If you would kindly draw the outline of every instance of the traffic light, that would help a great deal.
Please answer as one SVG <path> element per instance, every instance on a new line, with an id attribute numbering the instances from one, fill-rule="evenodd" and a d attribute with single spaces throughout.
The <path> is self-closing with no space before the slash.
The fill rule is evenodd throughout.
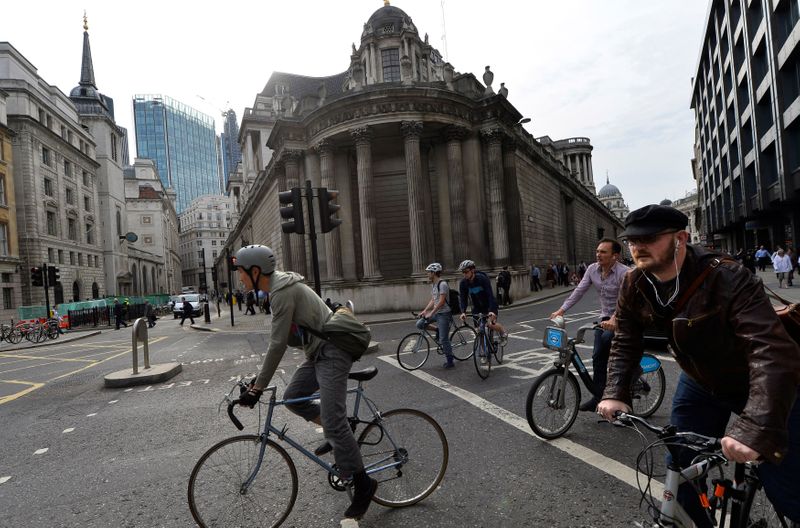
<path id="1" fill-rule="evenodd" d="M 38 267 L 32 267 L 31 272 L 32 286 L 43 286 L 44 284 L 43 280 L 44 280 L 42 268 Z"/>
<path id="2" fill-rule="evenodd" d="M 281 224 L 282 229 L 284 233 L 290 233 L 305 234 L 304 225 L 301 188 L 294 188 L 289 191 L 279 192 L 279 203 L 284 206 L 280 208 L 280 215 L 286 221 Z"/>
<path id="3" fill-rule="evenodd" d="M 236 269 L 237 265 L 235 256 L 230 256 L 229 259 L 229 270 L 231 270 L 231 271 Z"/>
<path id="4" fill-rule="evenodd" d="M 48 284 L 51 286 L 55 286 L 56 283 L 60 281 L 59 268 L 51 266 L 47 267 L 48 277 Z"/>
<path id="5" fill-rule="evenodd" d="M 320 225 L 322 233 L 326 233 L 331 231 L 340 225 L 342 221 L 334 216 L 341 207 L 334 202 L 338 198 L 339 192 L 335 190 L 324 188 L 319 188 L 318 199 L 318 205 L 320 213 Z"/>

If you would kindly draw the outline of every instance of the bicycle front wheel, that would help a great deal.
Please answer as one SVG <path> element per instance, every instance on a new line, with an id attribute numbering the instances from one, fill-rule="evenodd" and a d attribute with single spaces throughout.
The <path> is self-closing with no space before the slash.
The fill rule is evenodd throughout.
<path id="1" fill-rule="evenodd" d="M 17 344 L 21 342 L 23 338 L 22 331 L 18 328 L 13 328 L 9 333 L 6 339 L 13 344 Z"/>
<path id="2" fill-rule="evenodd" d="M 281 525 L 292 510 L 298 491 L 298 480 L 295 466 L 285 450 L 267 438 L 261 466 L 250 484 L 245 485 L 257 465 L 262 444 L 258 435 L 244 435 L 226 439 L 213 446 L 199 459 L 190 476 L 188 490 L 188 500 L 193 519 L 202 527 L 259 526 L 276 527 Z"/>
<path id="3" fill-rule="evenodd" d="M 526 416 L 529 424 L 533 431 L 539 436 L 546 439 L 552 439 L 562 436 L 571 428 L 577 416 L 580 403 L 580 389 L 574 375 L 568 371 L 564 380 L 564 367 L 551 369 L 539 376 L 533 384 L 528 394 L 526 404 Z"/>
<path id="4" fill-rule="evenodd" d="M 666 382 L 664 372 L 660 362 L 656 357 L 651 354 L 644 354 L 640 364 L 643 371 L 639 378 L 634 381 L 631 389 L 633 414 L 645 418 L 651 416 L 660 406 L 664 398 Z"/>
<path id="5" fill-rule="evenodd" d="M 449 458 L 449 449 L 447 439 L 440 425 L 430 416 L 420 411 L 411 409 L 396 409 L 381 414 L 380 419 L 367 425 L 360 435 L 358 440 L 365 468 L 369 474 L 380 482 L 373 500 L 383 506 L 397 508 L 413 505 L 428 497 L 440 484 L 444 476 Z"/>
<path id="6" fill-rule="evenodd" d="M 453 330 L 450 338 L 453 354 L 456 360 L 463 361 L 468 359 L 474 354 L 473 345 L 476 336 L 476 332 L 470 325 L 464 325 Z"/>
<path id="7" fill-rule="evenodd" d="M 488 338 L 485 334 L 477 334 L 474 343 L 474 353 L 473 357 L 475 366 L 479 376 L 483 379 L 487 379 L 490 374 L 491 366 L 491 354 L 489 349 Z"/>
<path id="8" fill-rule="evenodd" d="M 399 343 L 396 355 L 399 365 L 407 370 L 412 371 L 421 367 L 427 360 L 430 349 L 430 345 L 428 340 L 422 332 L 415 332 L 404 337 Z"/>

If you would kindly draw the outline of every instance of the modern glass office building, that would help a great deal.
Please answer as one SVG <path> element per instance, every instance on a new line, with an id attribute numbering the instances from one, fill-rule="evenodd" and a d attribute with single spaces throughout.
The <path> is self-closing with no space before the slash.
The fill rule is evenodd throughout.
<path id="1" fill-rule="evenodd" d="M 137 157 L 154 159 L 162 182 L 175 190 L 177 198 L 176 210 L 179 214 L 197 197 L 208 194 L 220 194 L 220 180 L 218 172 L 216 137 L 213 118 L 169 97 L 160 95 L 135 95 L 133 101 Z"/>
<path id="2" fill-rule="evenodd" d="M 221 135 L 221 143 L 223 164 L 223 171 L 222 180 L 223 192 L 227 189 L 227 185 L 231 174 L 235 173 L 237 165 L 243 159 L 238 141 L 239 129 L 236 114 L 234 110 L 230 109 L 225 114 L 224 132 Z"/>

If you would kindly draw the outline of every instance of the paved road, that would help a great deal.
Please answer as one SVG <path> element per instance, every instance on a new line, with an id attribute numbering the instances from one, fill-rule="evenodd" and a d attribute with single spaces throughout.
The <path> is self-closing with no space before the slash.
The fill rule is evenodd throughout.
<path id="1" fill-rule="evenodd" d="M 186 482 L 196 460 L 214 442 L 237 432 L 216 406 L 237 377 L 257 372 L 266 343 L 266 332 L 255 330 L 257 320 L 218 332 L 196 332 L 164 318 L 151 334 L 153 362 L 183 361 L 184 371 L 168 383 L 131 389 L 104 389 L 102 375 L 128 366 L 130 333 L 110 331 L 84 341 L 31 351 L 0 354 L 0 379 L 42 384 L 0 405 L 0 526 L 193 526 L 186 501 Z M 412 508 L 392 510 L 373 505 L 360 527 L 628 526 L 631 519 L 641 519 L 632 465 L 640 444 L 632 433 L 596 423 L 594 414 L 583 412 L 566 438 L 547 443 L 533 436 L 524 417 L 524 400 L 535 374 L 550 365 L 550 354 L 540 349 L 544 318 L 560 304 L 560 298 L 538 304 L 504 310 L 501 317 L 513 333 L 506 352 L 507 361 L 485 381 L 479 379 L 470 360 L 445 371 L 438 357 L 414 373 L 399 369 L 393 354 L 398 339 L 413 329 L 413 321 L 373 325 L 374 339 L 381 342 L 381 352 L 364 358 L 358 366 L 377 365 L 381 374 L 367 385 L 369 394 L 382 408 L 415 407 L 432 414 L 444 428 L 450 444 L 450 463 L 442 487 L 424 502 Z M 324 474 L 294 453 L 300 477 L 299 499 L 286 527 L 338 527 L 348 496 L 330 490 Z M 312 447 L 321 440 L 321 431 L 284 412 L 280 415 L 293 435 Z M 569 313 L 568 330 L 572 333 L 581 323 L 594 321 L 596 300 L 590 294 Z M 276 381 L 281 390 L 302 358 L 300 352 L 288 351 Z M 243 420 L 250 431 L 258 426 L 258 412 L 241 410 Z M 665 360 L 670 398 L 677 370 L 674 363 Z M 657 422 L 668 420 L 667 404 L 654 417 Z"/>

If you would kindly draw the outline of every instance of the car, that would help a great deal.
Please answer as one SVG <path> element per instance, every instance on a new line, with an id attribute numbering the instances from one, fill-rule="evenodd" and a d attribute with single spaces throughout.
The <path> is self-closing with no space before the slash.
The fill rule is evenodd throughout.
<path id="1" fill-rule="evenodd" d="M 183 303 L 182 299 L 189 301 L 192 306 L 192 316 L 198 316 L 202 315 L 202 311 L 200 299 L 200 294 L 186 294 L 177 297 L 173 309 L 173 314 L 175 319 L 183 316 Z"/>

